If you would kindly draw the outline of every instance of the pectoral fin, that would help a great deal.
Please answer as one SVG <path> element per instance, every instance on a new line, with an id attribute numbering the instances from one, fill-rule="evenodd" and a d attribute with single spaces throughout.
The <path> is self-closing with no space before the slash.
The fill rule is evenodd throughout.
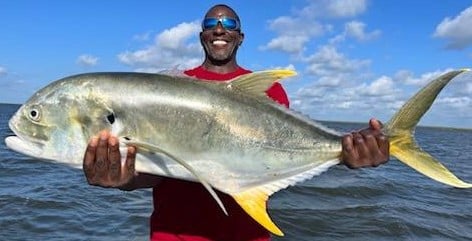
<path id="1" fill-rule="evenodd" d="M 131 145 L 135 146 L 141 150 L 146 150 L 157 153 L 160 153 L 166 156 L 180 164 L 196 177 L 196 178 L 208 191 L 218 204 L 222 210 L 227 216 L 228 214 L 221 200 L 213 189 L 207 181 L 195 171 L 195 169 L 186 162 L 183 160 L 177 157 L 155 145 L 148 143 L 136 141 L 132 141 L 124 140 L 122 142 L 128 145 Z"/>

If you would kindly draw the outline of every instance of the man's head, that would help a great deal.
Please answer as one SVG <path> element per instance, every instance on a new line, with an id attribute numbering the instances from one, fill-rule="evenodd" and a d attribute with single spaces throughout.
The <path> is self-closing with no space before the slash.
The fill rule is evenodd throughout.
<path id="1" fill-rule="evenodd" d="M 210 8 L 206 14 L 202 22 L 202 31 L 200 34 L 200 40 L 205 52 L 205 62 L 209 64 L 221 66 L 232 63 L 236 64 L 236 55 L 238 48 L 242 43 L 245 35 L 241 31 L 241 25 L 239 17 L 231 7 L 222 4 L 218 4 Z"/>

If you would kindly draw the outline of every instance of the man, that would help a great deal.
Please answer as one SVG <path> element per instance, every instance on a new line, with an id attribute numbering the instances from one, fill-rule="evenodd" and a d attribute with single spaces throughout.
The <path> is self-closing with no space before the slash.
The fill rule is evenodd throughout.
<path id="1" fill-rule="evenodd" d="M 245 213 L 231 197 L 223 193 L 218 193 L 230 215 L 226 216 L 219 208 L 203 186 L 199 183 L 185 181 L 139 173 L 135 173 L 134 164 L 136 151 L 135 147 L 129 147 L 125 165 L 121 167 L 120 156 L 117 138 L 104 131 L 98 137 L 94 137 L 90 142 L 84 157 L 84 172 L 89 184 L 105 187 L 117 187 L 123 190 L 133 190 L 139 188 L 153 188 L 154 211 L 151 217 L 151 240 L 184 240 L 201 241 L 218 240 L 261 241 L 270 239 L 270 234 L 261 226 Z M 200 35 L 200 40 L 205 52 L 205 59 L 201 66 L 185 71 L 186 75 L 209 81 L 224 81 L 252 71 L 241 68 L 237 63 L 236 58 L 237 51 L 244 39 L 239 18 L 235 11 L 227 5 L 214 5 L 206 14 L 202 24 L 202 31 Z M 380 122 L 371 119 L 369 128 L 343 136 L 342 143 L 343 148 L 342 155 L 343 163 L 351 168 L 374 166 L 384 163 L 388 160 L 389 152 L 389 146 L 387 138 L 380 132 Z M 277 83 L 267 90 L 267 94 L 270 98 L 289 108 L 289 101 L 281 84 Z"/>

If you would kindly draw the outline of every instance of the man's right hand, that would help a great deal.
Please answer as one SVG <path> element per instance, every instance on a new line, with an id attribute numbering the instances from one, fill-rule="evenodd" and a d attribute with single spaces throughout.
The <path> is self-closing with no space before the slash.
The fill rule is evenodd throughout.
<path id="1" fill-rule="evenodd" d="M 90 185 L 105 187 L 116 187 L 125 189 L 133 182 L 136 175 L 135 168 L 136 148 L 131 146 L 128 149 L 125 163 L 122 166 L 118 139 L 110 134 L 108 131 L 102 131 L 99 135 L 92 138 L 88 144 L 83 161 L 83 168 L 86 179 Z"/>

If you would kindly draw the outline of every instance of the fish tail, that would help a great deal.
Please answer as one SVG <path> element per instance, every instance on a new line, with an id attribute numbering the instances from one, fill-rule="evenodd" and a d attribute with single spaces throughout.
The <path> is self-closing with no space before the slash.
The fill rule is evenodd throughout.
<path id="1" fill-rule="evenodd" d="M 414 138 L 414 131 L 421 118 L 430 107 L 437 96 L 446 85 L 456 76 L 464 72 L 469 71 L 469 69 L 463 69 L 446 73 L 431 82 L 404 104 L 402 108 L 398 111 L 386 125 L 383 130 L 388 135 L 390 143 L 390 154 L 399 160 L 422 174 L 442 183 L 459 188 L 471 188 L 472 184 L 462 181 L 437 160 L 418 146 Z"/>

